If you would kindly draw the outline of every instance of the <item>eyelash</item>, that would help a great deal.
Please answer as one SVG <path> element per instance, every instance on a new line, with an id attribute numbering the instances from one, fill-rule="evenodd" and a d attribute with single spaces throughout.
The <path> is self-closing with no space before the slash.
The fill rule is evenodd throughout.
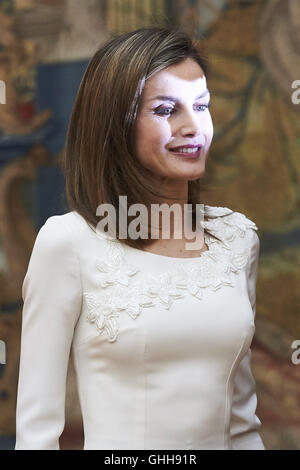
<path id="1" fill-rule="evenodd" d="M 169 116 L 173 114 L 176 110 L 175 106 L 174 108 L 167 107 L 169 108 L 156 108 L 155 111 L 156 114 L 162 116 Z M 209 104 L 197 105 L 197 107 L 203 107 L 207 109 L 211 106 L 210 102 Z M 159 112 L 162 111 L 166 111 L 170 110 L 174 112 L 171 112 L 170 114 L 166 114 L 163 112 Z M 205 110 L 206 109 L 202 110 L 205 111 Z"/>

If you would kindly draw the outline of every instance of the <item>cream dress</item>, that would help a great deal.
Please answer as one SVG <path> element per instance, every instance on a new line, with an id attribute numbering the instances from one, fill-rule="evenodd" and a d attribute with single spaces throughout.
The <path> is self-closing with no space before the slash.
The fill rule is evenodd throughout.
<path id="1" fill-rule="evenodd" d="M 242 214 L 226 208 L 205 205 L 205 214 L 215 217 L 205 222 L 207 229 L 221 238 L 222 243 L 205 234 L 205 241 L 209 249 L 196 258 L 173 258 L 131 248 L 94 231 L 76 211 L 48 218 L 37 236 L 22 288 L 23 301 L 21 349 L 17 401 L 16 432 L 16 449 L 59 449 L 59 437 L 64 429 L 66 380 L 69 357 L 72 347 L 84 427 L 84 449 L 193 449 L 265 449 L 259 433 L 261 423 L 256 414 L 257 400 L 255 383 L 251 370 L 251 344 L 255 329 L 256 284 L 259 254 L 259 239 L 256 225 Z"/>

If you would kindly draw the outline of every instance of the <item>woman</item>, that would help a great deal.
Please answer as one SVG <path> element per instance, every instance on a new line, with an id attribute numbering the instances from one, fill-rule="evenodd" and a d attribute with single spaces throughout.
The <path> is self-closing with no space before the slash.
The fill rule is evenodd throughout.
<path id="1" fill-rule="evenodd" d="M 68 200 L 71 211 L 63 215 L 50 217 L 38 233 L 23 285 L 23 321 L 17 409 L 17 434 L 16 449 L 58 449 L 60 435 L 64 427 L 65 387 L 69 355 L 72 346 L 85 432 L 84 449 L 265 449 L 258 431 L 262 423 L 255 414 L 257 401 L 254 379 L 251 372 L 251 342 L 254 334 L 255 296 L 259 249 L 256 225 L 242 214 L 223 207 L 204 206 L 204 223 L 198 224 L 199 183 L 205 172 L 205 163 L 213 134 L 206 77 L 206 61 L 188 36 L 180 30 L 154 27 L 141 29 L 113 39 L 100 48 L 91 60 L 82 81 L 70 120 L 64 164 Z M 185 244 L 192 239 L 189 229 L 181 238 L 174 238 L 177 221 L 173 219 L 169 238 L 164 237 L 163 221 L 140 219 L 140 238 L 136 238 L 135 203 L 150 210 L 156 203 L 165 203 L 168 209 L 174 201 L 182 209 L 190 203 L 194 239 L 204 229 L 204 238 L 195 250 Z M 112 206 L 122 216 L 107 215 L 108 233 L 99 228 L 99 216 Z M 120 196 L 126 196 L 129 217 L 124 219 L 124 207 L 120 202 Z M 132 236 L 124 236 L 124 227 L 131 229 Z M 182 228 L 188 218 L 184 217 L 179 224 Z"/>

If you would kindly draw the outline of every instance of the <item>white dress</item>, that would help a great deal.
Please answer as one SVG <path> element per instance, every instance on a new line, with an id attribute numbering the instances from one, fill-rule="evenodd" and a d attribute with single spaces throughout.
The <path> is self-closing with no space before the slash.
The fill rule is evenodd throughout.
<path id="1" fill-rule="evenodd" d="M 85 434 L 84 449 L 126 450 L 131 449 L 234 449 L 265 449 L 259 431 L 261 423 L 255 413 L 257 405 L 256 386 L 251 370 L 251 344 L 255 329 L 256 284 L 259 253 L 259 239 L 256 225 L 242 214 L 226 208 L 205 205 L 206 213 L 217 217 L 204 223 L 209 231 L 217 235 L 224 243 L 204 235 L 208 249 L 197 258 L 176 258 L 159 255 L 129 247 L 95 232 L 77 212 L 73 211 L 63 215 L 50 217 L 42 227 L 37 236 L 22 289 L 23 307 L 21 349 L 17 401 L 16 432 L 16 449 L 59 449 L 59 437 L 64 429 L 65 411 L 66 377 L 70 352 L 72 347 Z"/>

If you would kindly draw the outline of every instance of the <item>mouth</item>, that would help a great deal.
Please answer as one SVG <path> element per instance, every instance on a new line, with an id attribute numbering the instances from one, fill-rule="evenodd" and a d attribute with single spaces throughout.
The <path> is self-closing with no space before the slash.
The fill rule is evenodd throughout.
<path id="1" fill-rule="evenodd" d="M 177 156 L 178 156 L 182 158 L 189 159 L 194 159 L 199 157 L 201 153 L 202 146 L 189 146 L 185 147 L 179 147 L 172 149 L 168 150 Z"/>

